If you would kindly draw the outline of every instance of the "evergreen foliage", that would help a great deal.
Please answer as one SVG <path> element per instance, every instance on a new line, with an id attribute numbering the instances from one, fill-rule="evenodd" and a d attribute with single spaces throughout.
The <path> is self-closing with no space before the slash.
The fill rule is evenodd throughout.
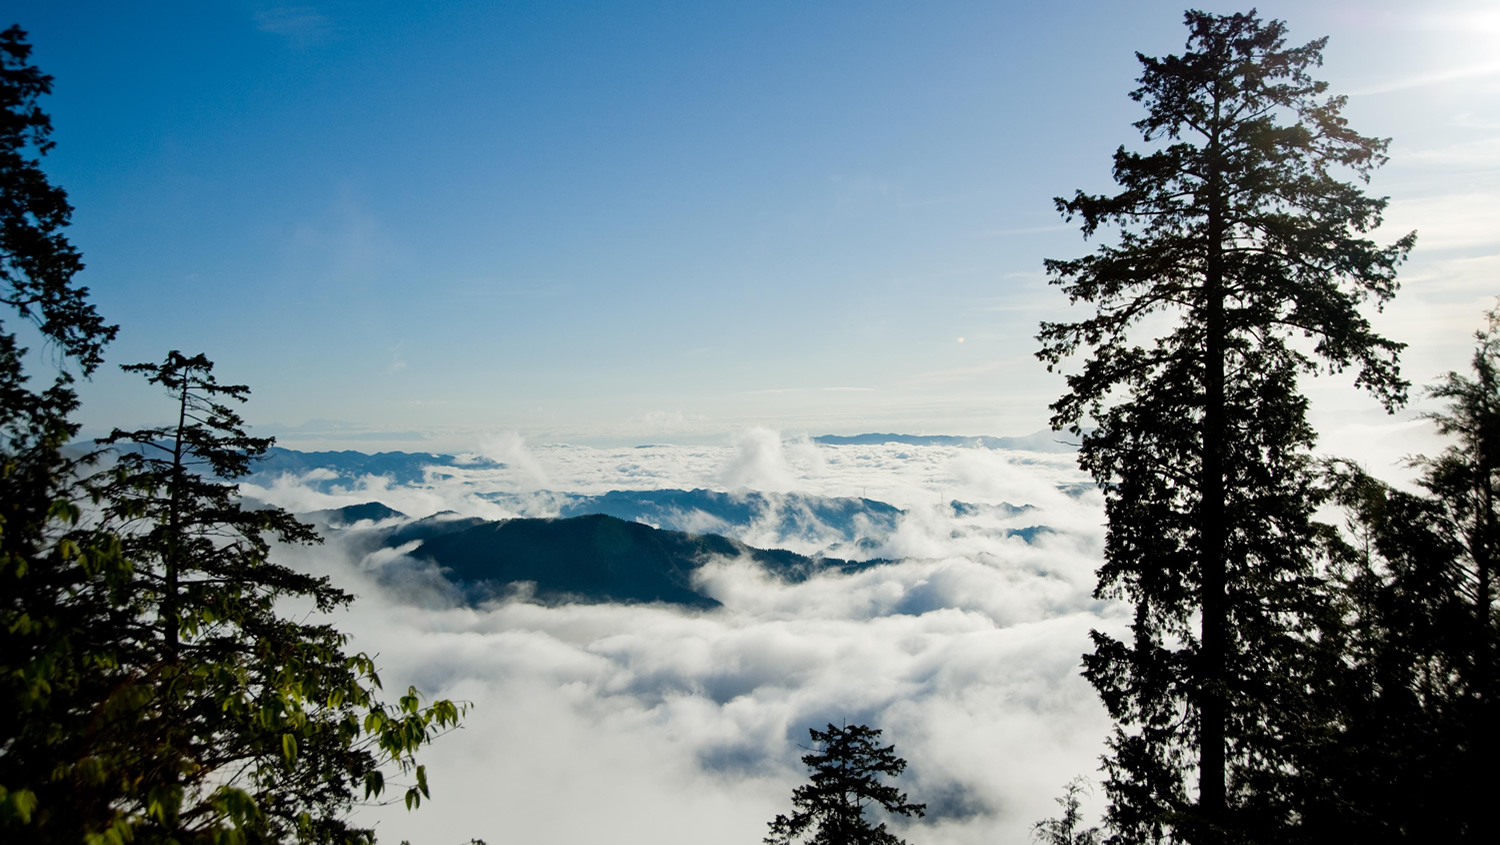
<path id="1" fill-rule="evenodd" d="M 1467 628 L 1461 675 L 1467 698 L 1493 704 L 1496 680 L 1495 589 L 1497 550 L 1500 545 L 1500 519 L 1497 515 L 1497 502 L 1500 498 L 1500 308 L 1486 313 L 1486 328 L 1475 333 L 1476 348 L 1471 361 L 1472 378 L 1452 371 L 1428 391 L 1432 397 L 1448 401 L 1446 410 L 1430 415 L 1440 432 L 1458 441 L 1436 458 L 1417 460 L 1425 470 L 1423 483 L 1441 509 L 1445 534 L 1461 552 L 1449 568 L 1454 598 L 1465 606 L 1453 615 Z"/>
<path id="2" fill-rule="evenodd" d="M 376 698 L 379 682 L 368 656 L 343 654 L 346 637 L 330 625 L 291 621 L 286 604 L 297 599 L 323 614 L 348 604 L 353 597 L 321 579 L 270 561 L 271 543 L 318 543 L 318 535 L 280 508 L 246 509 L 229 481 L 242 476 L 273 441 L 249 436 L 231 403 L 247 399 L 247 387 L 218 383 L 208 358 L 171 351 L 162 363 L 125 365 L 166 390 L 174 405 L 175 424 L 113 434 L 102 442 L 127 447 L 112 470 L 96 477 L 94 486 L 136 572 L 132 597 L 141 626 L 132 638 L 147 687 L 135 716 L 137 729 L 155 742 L 121 800 L 138 811 L 126 819 L 136 840 L 210 841 L 226 830 L 275 841 L 360 842 L 374 838 L 371 831 L 350 826 L 345 817 L 357 796 L 379 797 L 385 788 L 381 765 L 390 762 L 416 779 L 404 796 L 411 807 L 428 794 L 425 772 L 413 755 L 437 731 L 457 725 L 459 710 L 446 700 L 424 707 L 412 689 L 391 709 Z"/>
<path id="3" fill-rule="evenodd" d="M 1311 653 L 1321 657 L 1316 703 L 1303 716 L 1323 729 L 1302 733 L 1295 790 L 1308 799 L 1290 841 L 1320 842 L 1335 838 L 1357 841 L 1463 841 L 1452 822 L 1456 816 L 1474 810 L 1461 799 L 1471 775 L 1458 767 L 1468 755 L 1458 734 L 1460 691 L 1454 658 L 1464 616 L 1451 576 L 1457 549 L 1444 529 L 1440 505 L 1425 497 L 1394 489 L 1345 464 L 1334 464 L 1330 475 L 1339 503 L 1349 510 L 1351 532 L 1336 556 L 1332 586 L 1338 612 L 1322 626 Z"/>
<path id="4" fill-rule="evenodd" d="M 48 181 L 38 161 L 52 146 L 50 121 L 37 102 L 51 90 L 52 79 L 28 62 L 31 50 L 23 31 L 13 26 L 0 34 L 0 299 L 45 346 L 56 366 L 49 386 L 34 388 L 25 369 L 28 352 L 15 333 L 0 322 L 0 838 L 39 838 L 42 832 L 67 830 L 109 816 L 113 791 L 94 752 L 98 738 L 111 732 L 113 692 L 119 676 L 117 596 L 129 578 L 129 568 L 113 535 L 90 529 L 82 517 L 87 500 L 73 483 L 90 459 L 66 456 L 63 448 L 79 431 L 69 417 L 78 405 L 72 380 L 95 370 L 117 328 L 104 322 L 73 278 L 83 264 L 64 232 L 72 212 L 64 191 Z"/>
<path id="5" fill-rule="evenodd" d="M 1076 778 L 1066 785 L 1063 796 L 1054 800 L 1063 808 L 1062 818 L 1050 818 L 1034 823 L 1032 831 L 1032 840 L 1042 845 L 1101 845 L 1102 835 L 1098 827 L 1082 827 L 1079 793 L 1084 790 L 1083 778 Z"/>
<path id="6" fill-rule="evenodd" d="M 1496 638 L 1500 625 L 1494 598 L 1497 452 L 1500 436 L 1500 315 L 1490 312 L 1486 329 L 1477 334 L 1470 376 L 1450 372 L 1428 393 L 1447 402 L 1445 410 L 1429 416 L 1456 442 L 1436 458 L 1416 458 L 1425 495 L 1393 489 L 1347 464 L 1334 464 L 1329 471 L 1339 502 L 1350 512 L 1349 531 L 1337 550 L 1338 613 L 1316 642 L 1326 667 L 1322 713 L 1332 729 L 1314 736 L 1304 755 L 1302 792 L 1310 796 L 1298 830 L 1304 841 L 1324 841 L 1335 836 L 1363 841 L 1429 841 L 1466 842 L 1488 840 L 1488 783 L 1476 774 L 1492 763 L 1496 749 Z"/>
<path id="7" fill-rule="evenodd" d="M 1117 725 L 1105 763 L 1109 826 L 1122 841 L 1274 839 L 1296 818 L 1299 797 L 1288 792 L 1291 748 L 1318 667 L 1304 658 L 1303 639 L 1330 612 L 1317 579 L 1317 551 L 1330 530 L 1312 519 L 1324 496 L 1310 452 L 1314 438 L 1296 382 L 1305 374 L 1356 368 L 1356 382 L 1392 410 L 1406 395 L 1395 358 L 1402 346 L 1376 334 L 1358 308 L 1367 299 L 1383 305 L 1396 291 L 1395 269 L 1414 243 L 1414 234 L 1382 247 L 1368 238 L 1387 203 L 1338 178 L 1341 171 L 1364 181 L 1384 160 L 1385 142 L 1353 133 L 1340 114 L 1344 101 L 1309 76 L 1327 39 L 1288 49 L 1284 23 L 1247 14 L 1187 13 L 1187 51 L 1163 58 L 1139 57 L 1144 71 L 1132 96 L 1148 113 L 1136 124 L 1150 151 L 1114 153 L 1115 195 L 1059 197 L 1056 207 L 1069 219 L 1080 218 L 1086 238 L 1113 227 L 1117 240 L 1079 259 L 1047 261 L 1051 281 L 1094 312 L 1079 322 L 1042 324 L 1040 357 L 1052 370 L 1083 354 L 1079 371 L 1067 374 L 1069 392 L 1052 405 L 1054 426 L 1082 436 L 1080 463 L 1104 488 L 1109 529 L 1096 597 L 1130 601 L 1136 609 L 1128 642 L 1097 632 L 1084 669 Z M 1147 320 L 1168 330 L 1152 342 L 1138 338 Z"/>
<path id="8" fill-rule="evenodd" d="M 62 231 L 70 222 L 72 210 L 64 190 L 49 183 L 38 158 L 53 148 L 51 119 L 41 110 L 38 99 L 50 92 L 53 79 L 28 63 L 31 50 L 24 31 L 14 25 L 0 34 L 0 297 L 87 376 L 103 361 L 103 349 L 117 334 L 116 326 L 107 325 L 87 298 L 88 288 L 74 284 L 73 276 L 83 269 L 81 255 Z M 3 334 L 3 351 L 6 424 L 20 408 L 14 403 L 20 353 L 13 334 Z M 72 382 L 67 373 L 58 375 L 60 385 Z"/>
<path id="9" fill-rule="evenodd" d="M 811 771 L 810 782 L 794 789 L 792 799 L 796 811 L 791 816 L 779 815 L 769 824 L 771 834 L 763 840 L 768 845 L 789 845 L 803 836 L 809 845 L 904 845 L 904 841 L 888 831 L 884 821 L 874 827 L 864 811 L 874 805 L 893 815 L 923 817 L 926 804 L 908 803 L 906 794 L 883 782 L 882 776 L 899 777 L 907 762 L 894 754 L 894 746 L 878 746 L 877 741 L 882 732 L 860 724 L 841 728 L 830 723 L 825 731 L 808 730 L 817 748 L 801 758 Z"/>
<path id="10" fill-rule="evenodd" d="M 405 802 L 412 808 L 428 795 L 426 773 L 412 755 L 437 732 L 457 725 L 460 709 L 446 700 L 425 707 L 412 689 L 393 708 L 378 701 L 379 680 L 367 655 L 345 655 L 346 638 L 330 625 L 290 621 L 288 610 L 330 611 L 352 598 L 327 583 L 270 561 L 271 542 L 315 543 L 316 535 L 281 510 L 246 510 L 230 484 L 271 441 L 248 436 L 230 403 L 247 397 L 244 386 L 217 384 L 208 359 L 171 353 L 163 363 L 128 366 L 169 391 L 179 416 L 175 426 L 112 434 L 110 444 L 130 446 L 111 470 L 86 478 L 100 454 L 71 457 L 64 448 L 76 435 L 74 377 L 94 372 L 117 329 L 104 323 L 73 276 L 83 267 L 78 252 L 62 233 L 71 213 L 64 191 L 48 182 L 36 158 L 51 148 L 50 122 L 37 103 L 52 81 L 31 64 L 24 32 L 14 26 L 0 34 L 0 297 L 53 352 L 52 385 L 38 391 L 29 385 L 26 348 L 0 326 L 0 840 L 43 843 L 369 842 L 373 833 L 350 825 L 346 814 L 355 801 L 381 798 L 388 767 L 406 774 Z"/>

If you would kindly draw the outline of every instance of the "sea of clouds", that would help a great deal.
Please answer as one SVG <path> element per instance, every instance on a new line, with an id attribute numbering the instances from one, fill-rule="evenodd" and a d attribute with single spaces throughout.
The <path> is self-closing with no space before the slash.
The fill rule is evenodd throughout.
<path id="1" fill-rule="evenodd" d="M 1110 723 L 1078 668 L 1092 628 L 1121 632 L 1129 622 L 1123 607 L 1090 597 L 1103 539 L 1102 503 L 1068 455 L 899 444 L 831 446 L 756 428 L 716 446 L 657 446 L 609 449 L 562 445 L 531 446 L 507 435 L 483 444 L 470 464 L 433 470 L 422 484 L 398 486 L 372 476 L 330 486 L 317 472 L 244 484 L 245 495 L 304 513 L 376 500 L 416 518 L 444 511 L 493 519 L 554 514 L 560 495 L 677 488 L 870 498 L 908 511 L 871 554 L 900 562 L 786 585 L 743 560 L 715 560 L 700 571 L 698 587 L 725 605 L 708 613 L 663 606 L 577 605 L 546 607 L 514 600 L 467 608 L 380 578 L 381 555 L 368 556 L 358 528 L 330 532 L 324 546 L 281 551 L 289 562 L 330 576 L 360 599 L 331 621 L 353 636 L 352 647 L 375 655 L 391 694 L 414 684 L 428 695 L 472 703 L 462 729 L 441 738 L 422 754 L 434 795 L 414 814 L 397 805 L 358 811 L 386 842 L 547 842 L 758 843 L 807 772 L 799 761 L 811 726 L 864 723 L 879 728 L 910 766 L 897 784 L 929 809 L 927 818 L 892 827 L 912 843 L 1027 843 L 1033 822 L 1058 812 L 1053 800 L 1074 775 L 1094 775 Z M 769 511 L 736 533 L 750 545 L 817 552 L 819 537 L 777 537 L 778 515 Z M 1007 531 L 1036 525 L 1052 529 L 1025 540 Z M 950 501 L 1031 509 L 950 507 Z"/>

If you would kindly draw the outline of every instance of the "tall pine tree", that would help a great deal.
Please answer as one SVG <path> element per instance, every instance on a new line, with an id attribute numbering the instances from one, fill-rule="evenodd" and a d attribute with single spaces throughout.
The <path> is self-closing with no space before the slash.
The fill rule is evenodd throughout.
<path id="1" fill-rule="evenodd" d="M 365 843 L 374 833 L 352 823 L 348 813 L 358 800 L 381 797 L 388 765 L 411 777 L 404 799 L 413 808 L 429 793 L 425 773 L 414 754 L 437 733 L 456 726 L 461 710 L 449 700 L 423 705 L 415 688 L 390 707 L 378 698 L 379 680 L 368 656 L 343 652 L 348 638 L 327 622 L 295 618 L 287 602 L 304 603 L 322 615 L 351 603 L 352 597 L 327 581 L 274 562 L 271 543 L 316 543 L 318 535 L 281 508 L 245 507 L 232 481 L 246 474 L 273 441 L 248 435 L 233 404 L 247 400 L 248 387 L 218 382 L 208 358 L 171 351 L 162 362 L 125 366 L 167 391 L 175 421 L 160 427 L 115 432 L 103 442 L 121 450 L 116 466 L 96 477 L 95 490 L 135 569 L 132 594 L 138 622 L 129 639 L 137 689 L 132 726 L 141 751 L 122 771 L 128 785 L 116 802 L 123 812 L 113 829 L 135 841 L 218 842 L 226 836 L 278 842 Z"/>
<path id="2" fill-rule="evenodd" d="M 1117 725 L 1106 762 L 1109 824 L 1125 841 L 1271 838 L 1294 810 L 1281 775 L 1291 764 L 1282 740 L 1308 689 L 1298 639 L 1320 614 L 1313 553 L 1323 529 L 1311 519 L 1321 499 L 1300 376 L 1355 367 L 1357 383 L 1393 409 L 1405 396 L 1395 357 L 1402 346 L 1377 335 L 1358 307 L 1369 298 L 1384 304 L 1396 291 L 1395 269 L 1415 242 L 1412 234 L 1384 247 L 1368 239 L 1386 204 L 1340 176 L 1364 181 L 1385 159 L 1386 142 L 1355 134 L 1340 115 L 1344 100 L 1310 77 L 1327 39 L 1288 48 L 1284 23 L 1247 14 L 1187 13 L 1187 50 L 1158 59 L 1137 54 L 1144 70 L 1132 97 L 1148 112 L 1135 126 L 1148 144 L 1146 152 L 1116 151 L 1113 163 L 1119 193 L 1058 198 L 1056 207 L 1090 236 L 1114 230 L 1115 240 L 1078 259 L 1047 261 L 1051 281 L 1094 313 L 1078 322 L 1042 324 L 1040 357 L 1051 370 L 1082 362 L 1067 378 L 1069 392 L 1053 404 L 1053 424 L 1081 435 L 1080 463 L 1104 488 L 1109 531 L 1096 596 L 1129 601 L 1136 609 L 1128 642 L 1097 632 L 1084 669 Z M 1166 327 L 1160 338 L 1144 338 L 1146 327 Z"/>

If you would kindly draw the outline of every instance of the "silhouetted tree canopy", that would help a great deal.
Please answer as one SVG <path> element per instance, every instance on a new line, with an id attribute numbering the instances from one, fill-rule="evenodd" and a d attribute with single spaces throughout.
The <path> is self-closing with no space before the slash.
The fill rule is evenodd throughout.
<path id="1" fill-rule="evenodd" d="M 1054 800 L 1063 808 L 1063 815 L 1059 818 L 1045 819 L 1033 824 L 1032 839 L 1041 845 L 1100 845 L 1102 837 L 1099 827 L 1084 827 L 1080 807 L 1079 793 L 1083 791 L 1085 786 L 1083 778 L 1076 778 L 1066 785 L 1063 796 Z"/>
<path id="2" fill-rule="evenodd" d="M 412 755 L 437 732 L 456 725 L 460 710 L 448 700 L 424 705 L 414 688 L 389 707 L 375 697 L 380 683 L 368 656 L 344 654 L 345 637 L 330 625 L 292 621 L 284 602 L 299 601 L 326 613 L 352 598 L 328 583 L 272 561 L 272 542 L 315 543 L 317 535 L 280 509 L 246 509 L 228 480 L 242 475 L 271 441 L 249 436 L 232 404 L 247 398 L 244 386 L 218 384 L 206 357 L 171 353 L 162 364 L 130 365 L 173 397 L 176 424 L 113 434 L 107 443 L 122 451 L 112 469 L 89 476 L 101 453 L 71 457 L 65 448 L 76 435 L 74 376 L 94 372 L 117 329 L 104 323 L 73 276 L 83 267 L 78 252 L 62 233 L 71 212 L 64 191 L 48 182 L 37 159 L 51 147 L 50 122 L 37 103 L 52 81 L 31 64 L 24 32 L 14 26 L 0 34 L 0 298 L 51 352 L 50 387 L 33 388 L 26 349 L 0 323 L 0 840 L 10 842 L 103 843 L 369 842 L 373 832 L 352 826 L 347 813 L 356 801 L 382 798 L 387 768 L 401 773 L 408 808 L 429 794 L 425 772 Z"/>
<path id="3" fill-rule="evenodd" d="M 28 63 L 31 50 L 23 30 L 14 25 L 0 34 L 0 298 L 23 318 L 32 322 L 47 341 L 57 344 L 63 355 L 88 375 L 102 362 L 103 348 L 114 338 L 118 327 L 107 325 L 87 299 L 88 289 L 74 283 L 73 276 L 83 269 L 81 256 L 62 231 L 69 224 L 72 210 L 64 190 L 50 183 L 40 166 L 39 157 L 53 148 L 51 119 L 40 109 L 39 98 L 50 92 L 53 79 Z M 6 335 L 8 353 L 14 336 Z"/>
<path id="4" fill-rule="evenodd" d="M 346 817 L 357 798 L 379 798 L 385 787 L 382 765 L 389 762 L 415 779 L 405 792 L 409 807 L 428 794 L 425 771 L 413 754 L 438 731 L 457 725 L 459 710 L 448 700 L 423 707 L 414 688 L 392 709 L 377 700 L 378 678 L 368 656 L 344 654 L 347 638 L 331 625 L 293 621 L 283 608 L 288 599 L 301 599 L 323 614 L 351 603 L 353 597 L 328 582 L 271 561 L 271 543 L 319 543 L 313 530 L 277 507 L 244 508 L 231 481 L 250 472 L 250 465 L 273 441 L 248 435 L 233 404 L 247 400 L 247 386 L 218 383 L 208 358 L 171 351 L 163 362 L 124 366 L 164 389 L 171 400 L 174 424 L 131 431 L 117 430 L 102 442 L 123 450 L 115 467 L 93 481 L 108 523 L 118 531 L 135 571 L 133 598 L 143 627 L 133 633 L 142 689 L 135 717 L 139 735 L 154 737 L 155 746 L 133 771 L 123 803 L 137 812 L 123 816 L 115 827 L 135 840 L 213 841 L 226 830 L 268 841 L 364 843 L 374 832 L 352 826 Z"/>
<path id="5" fill-rule="evenodd" d="M 1397 290 L 1395 270 L 1415 241 L 1410 234 L 1385 247 L 1368 238 L 1387 204 L 1339 175 L 1362 181 L 1385 160 L 1386 142 L 1355 134 L 1340 115 L 1344 100 L 1310 77 L 1327 39 L 1287 48 L 1284 23 L 1248 14 L 1218 15 L 1189 11 L 1186 52 L 1157 59 L 1141 55 L 1140 85 L 1131 95 L 1147 112 L 1135 125 L 1148 145 L 1146 152 L 1116 151 L 1113 171 L 1118 193 L 1058 198 L 1056 207 L 1069 219 L 1080 219 L 1085 237 L 1114 236 L 1083 258 L 1047 261 L 1050 280 L 1093 314 L 1075 322 L 1042 324 L 1040 357 L 1050 369 L 1067 368 L 1068 392 L 1053 404 L 1053 424 L 1082 436 L 1080 463 L 1103 486 L 1109 530 L 1096 596 L 1129 601 L 1136 610 L 1127 642 L 1096 631 L 1085 671 L 1117 725 L 1105 762 L 1109 825 L 1121 841 L 1272 839 L 1296 816 L 1299 797 L 1287 793 L 1288 731 L 1296 731 L 1315 667 L 1303 659 L 1300 637 L 1328 610 L 1317 579 L 1317 552 L 1329 530 L 1312 520 L 1323 499 L 1299 377 L 1322 371 L 1355 370 L 1355 382 L 1392 409 L 1406 396 L 1395 358 L 1402 346 L 1375 333 L 1359 305 L 1386 302 Z"/>
<path id="6" fill-rule="evenodd" d="M 117 329 L 104 323 L 73 276 L 83 267 L 78 252 L 63 233 L 72 211 L 64 191 L 47 180 L 38 160 L 52 147 L 50 121 L 38 103 L 53 81 L 29 62 L 31 49 L 22 30 L 14 26 L 0 33 L 0 302 L 32 329 L 51 356 L 31 356 L 55 365 L 38 388 L 25 368 L 27 355 L 14 330 L 0 319 L 0 839 L 35 838 L 108 815 L 113 786 L 101 782 L 91 752 L 96 737 L 110 734 L 113 714 L 100 708 L 121 674 L 117 649 L 122 618 L 117 603 L 130 571 L 113 534 L 95 530 L 83 518 L 87 498 L 74 483 L 90 459 L 66 456 L 64 446 L 76 436 L 74 373 L 92 373 Z"/>
<path id="7" fill-rule="evenodd" d="M 889 814 L 923 817 L 926 805 L 907 802 L 907 795 L 882 780 L 902 774 L 907 762 L 894 754 L 894 746 L 881 746 L 876 742 L 882 732 L 860 724 L 841 728 L 830 723 L 825 731 L 808 730 L 816 747 L 801 759 L 811 772 L 810 782 L 794 789 L 792 799 L 796 811 L 791 816 L 779 815 L 769 824 L 771 834 L 765 838 L 766 845 L 785 845 L 800 840 L 815 845 L 904 845 L 903 841 L 887 830 L 884 822 L 875 825 L 867 816 L 868 809 L 878 808 Z"/>
<path id="8" fill-rule="evenodd" d="M 1308 714 L 1331 728 L 1306 736 L 1300 790 L 1310 796 L 1301 825 L 1302 840 L 1478 842 L 1493 838 L 1488 813 L 1491 779 L 1477 774 L 1494 764 L 1496 748 L 1496 612 L 1494 594 L 1497 471 L 1496 448 L 1500 441 L 1500 315 L 1489 312 L 1486 329 L 1478 333 L 1469 374 L 1447 373 L 1428 393 L 1446 402 L 1443 411 L 1430 415 L 1440 431 L 1454 440 L 1437 458 L 1416 457 L 1423 493 L 1396 489 L 1343 462 L 1329 467 L 1334 490 L 1351 518 L 1336 558 L 1337 615 L 1319 631 L 1315 649 L 1323 655 L 1321 715 Z"/>

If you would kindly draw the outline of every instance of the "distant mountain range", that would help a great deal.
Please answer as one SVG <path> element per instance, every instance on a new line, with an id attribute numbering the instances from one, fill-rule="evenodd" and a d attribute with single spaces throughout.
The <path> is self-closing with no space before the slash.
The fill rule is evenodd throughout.
<path id="1" fill-rule="evenodd" d="M 724 536 L 664 530 L 602 514 L 592 514 L 567 518 L 490 521 L 440 515 L 393 525 L 358 528 L 357 547 L 392 550 L 418 544 L 387 563 L 380 575 L 397 584 L 411 581 L 412 560 L 431 565 L 464 601 L 472 603 L 516 593 L 542 603 L 665 603 L 708 610 L 721 604 L 698 590 L 692 583 L 692 573 L 714 559 L 750 559 L 773 576 L 796 583 L 823 571 L 854 572 L 888 561 L 855 562 L 831 558 L 813 558 L 788 551 L 756 549 Z M 352 526 L 377 514 L 386 519 L 402 515 L 376 502 L 307 515 L 330 527 Z"/>
<path id="2" fill-rule="evenodd" d="M 793 493 L 766 493 L 754 491 L 725 492 L 701 489 L 617 490 L 598 495 L 545 494 L 561 518 L 598 513 L 666 529 L 696 533 L 715 533 L 738 538 L 775 536 L 793 544 L 814 545 L 833 555 L 872 552 L 897 526 L 905 512 L 891 504 L 864 498 L 832 497 Z M 484 497 L 521 514 L 536 504 L 536 496 L 492 492 Z"/>
<path id="3" fill-rule="evenodd" d="M 255 466 L 254 476 L 296 475 L 300 477 L 321 469 L 339 478 L 307 478 L 307 482 L 323 490 L 335 484 L 346 484 L 365 475 L 383 476 L 398 484 L 422 483 L 429 468 L 456 468 L 470 469 L 503 468 L 505 464 L 478 457 L 419 452 L 381 452 L 372 454 L 349 450 L 307 452 L 273 446 Z M 1060 432 L 1040 431 L 1027 436 L 1015 437 L 937 435 L 911 435 L 888 433 L 872 433 L 853 435 L 822 435 L 811 438 L 814 442 L 830 446 L 895 444 L 1055 452 L 1075 451 L 1077 446 L 1069 435 Z"/>
<path id="4" fill-rule="evenodd" d="M 700 534 L 711 533 L 742 540 L 766 542 L 766 538 L 831 557 L 861 559 L 877 554 L 895 532 L 907 511 L 884 502 L 864 498 L 832 497 L 795 493 L 767 493 L 741 490 L 733 492 L 670 489 L 637 491 L 612 491 L 598 496 L 571 496 L 563 494 L 538 494 L 564 518 L 588 514 L 603 514 L 664 529 Z M 947 504 L 954 518 L 985 517 L 1008 519 L 1035 510 L 1029 505 L 967 503 L 954 500 Z M 536 504 L 536 495 L 493 493 L 484 497 L 519 513 Z M 1009 529 L 1006 536 L 1019 536 L 1029 543 L 1050 530 L 1040 525 Z"/>
<path id="5" fill-rule="evenodd" d="M 407 515 L 379 502 L 368 502 L 360 504 L 299 514 L 303 518 L 312 520 L 324 526 L 334 528 L 345 528 L 362 521 L 378 522 L 394 518 L 406 518 Z"/>
<path id="6" fill-rule="evenodd" d="M 814 442 L 826 445 L 878 445 L 891 443 L 913 445 L 1019 450 L 1040 452 L 1061 453 L 1077 451 L 1078 445 L 1073 437 L 1067 433 L 1044 430 L 1026 436 L 1012 437 L 938 435 L 909 435 L 889 433 L 871 433 L 855 435 L 822 435 L 811 438 Z"/>
<path id="7" fill-rule="evenodd" d="M 425 482 L 428 468 L 503 468 L 503 464 L 480 458 L 462 458 L 451 455 L 430 453 L 386 452 L 370 454 L 350 450 L 305 452 L 273 446 L 254 466 L 253 478 L 288 474 L 300 477 L 313 473 L 305 482 L 325 493 L 334 486 L 346 486 L 352 481 L 366 475 L 382 476 L 397 484 L 415 484 Z M 317 469 L 332 477 L 318 477 Z"/>
<path id="8" fill-rule="evenodd" d="M 445 513 L 414 520 L 377 501 L 301 515 L 327 530 L 340 532 L 356 553 L 376 560 L 372 553 L 383 550 L 378 576 L 393 586 L 410 585 L 440 591 L 451 599 L 471 603 L 514 594 L 547 604 L 571 602 L 665 603 L 700 608 L 714 608 L 720 604 L 694 587 L 692 573 L 714 558 L 749 559 L 775 577 L 794 584 L 822 572 L 851 573 L 890 562 L 883 559 L 851 560 L 824 554 L 804 555 L 787 550 L 757 548 L 717 533 L 665 529 L 620 516 L 670 515 L 683 506 L 705 506 L 719 518 L 758 519 L 765 503 L 750 497 L 703 491 L 619 491 L 575 501 L 568 507 L 585 512 L 556 518 L 521 518 L 496 521 Z M 819 524 L 856 523 L 872 514 L 885 522 L 885 534 L 894 531 L 902 510 L 873 500 L 795 497 L 780 510 L 801 513 L 792 520 L 821 516 Z M 953 502 L 954 517 L 1013 516 L 1031 509 L 1006 505 L 971 505 Z M 1036 525 L 1004 530 L 1030 544 L 1053 531 L 1045 526 Z M 855 544 L 863 548 L 880 544 L 866 533 Z M 593 505 L 612 507 L 617 514 L 586 512 Z"/>
<path id="9" fill-rule="evenodd" d="M 596 513 L 663 529 L 698 534 L 716 534 L 766 546 L 789 546 L 804 552 L 839 558 L 862 559 L 876 556 L 905 516 L 904 510 L 884 502 L 861 497 L 832 497 L 792 492 L 774 493 L 748 490 L 724 491 L 699 489 L 619 490 L 593 495 L 546 491 L 490 491 L 477 494 L 520 516 L 566 518 Z M 430 484 L 434 472 L 504 467 L 498 463 L 431 453 L 331 451 L 310 452 L 273 448 L 248 480 L 270 487 L 278 476 L 288 473 L 319 492 L 348 491 L 363 475 L 381 476 L 393 486 Z M 1031 510 L 1030 505 L 964 503 L 956 500 L 948 504 L 955 517 L 991 516 L 1008 519 Z M 936 442 L 966 440 L 1000 442 L 1002 438 L 953 438 L 871 434 L 859 438 Z M 1040 529 L 1034 527 L 1012 530 L 1030 541 Z M 372 511 L 350 520 L 383 518 Z"/>
<path id="10" fill-rule="evenodd" d="M 541 603 L 588 602 L 665 603 L 708 610 L 720 604 L 694 587 L 693 573 L 715 558 L 749 559 L 775 577 L 796 582 L 822 572 L 853 572 L 888 562 L 876 558 L 899 528 L 907 512 L 886 502 L 863 498 L 741 490 L 730 492 L 701 489 L 613 490 L 596 496 L 555 492 L 488 492 L 479 494 L 522 518 L 492 521 L 446 513 L 415 520 L 379 501 L 305 514 L 327 531 L 338 532 L 356 553 L 375 563 L 376 574 L 392 587 L 409 588 L 415 601 L 435 591 L 442 601 L 476 602 L 516 594 Z M 433 473 L 504 467 L 499 462 L 432 453 L 332 451 L 308 452 L 273 447 L 250 480 L 267 485 L 283 474 L 324 492 L 350 489 L 362 475 L 381 476 L 392 485 L 430 485 Z M 851 437 L 826 436 L 814 439 L 829 445 L 886 443 L 1061 451 L 1063 447 L 1042 437 L 1008 438 L 868 434 Z M 1031 544 L 1051 530 L 1039 525 L 999 529 L 994 523 L 1031 512 L 1031 505 L 964 503 L 947 503 L 957 531 L 1001 531 Z M 789 545 L 810 555 L 762 545 Z"/>

